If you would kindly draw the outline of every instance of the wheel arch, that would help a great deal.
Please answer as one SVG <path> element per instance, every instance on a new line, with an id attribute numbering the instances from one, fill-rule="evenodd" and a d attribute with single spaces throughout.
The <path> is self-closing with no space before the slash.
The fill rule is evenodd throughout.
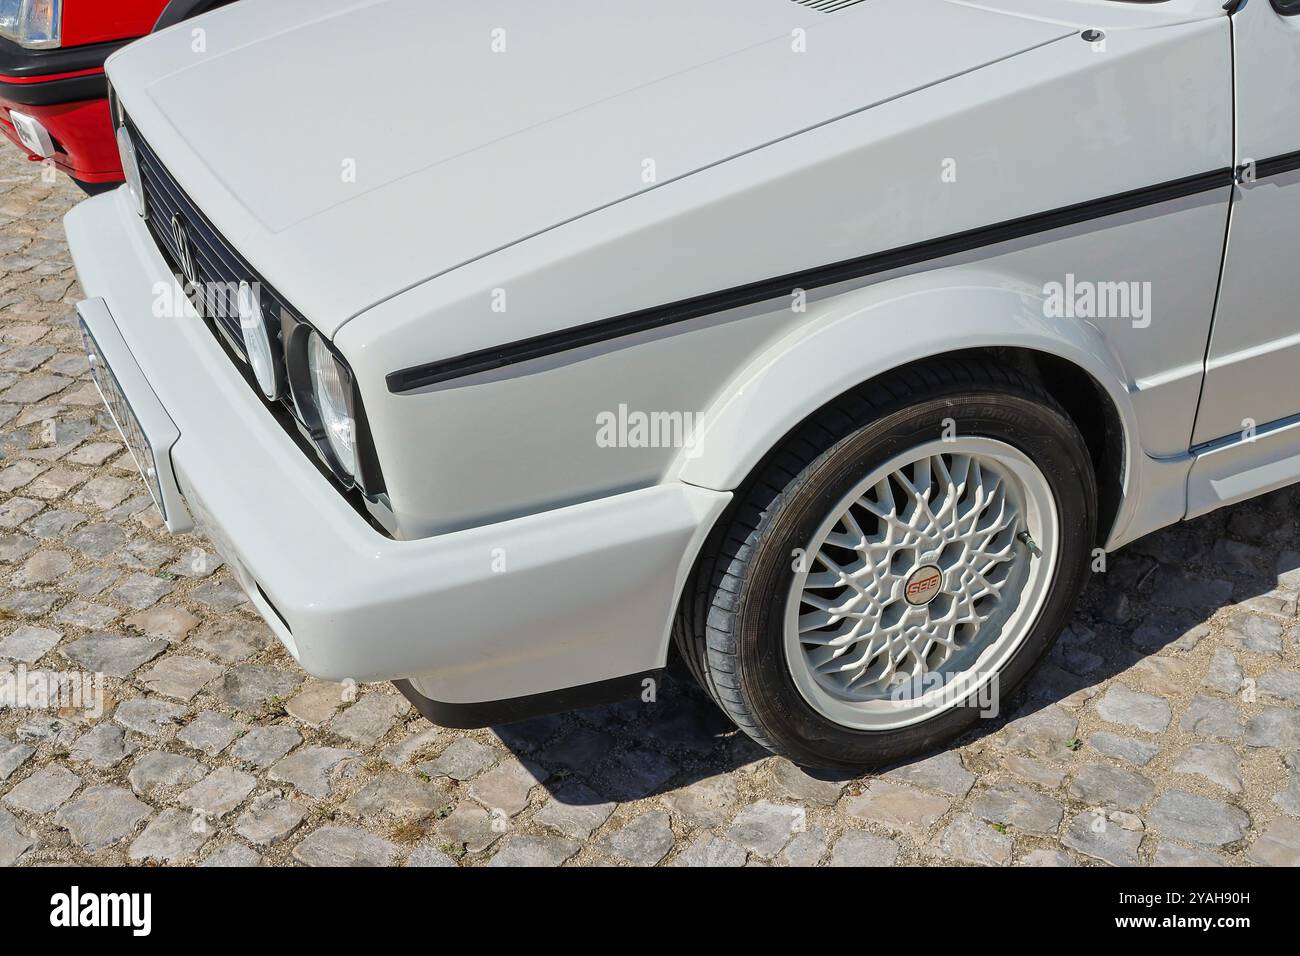
<path id="1" fill-rule="evenodd" d="M 822 314 L 773 345 L 729 382 L 700 420 L 695 445 L 681 453 L 674 476 L 692 485 L 733 492 L 771 456 L 802 423 L 838 398 L 899 368 L 951 356 L 978 356 L 1012 365 L 1036 378 L 1070 415 L 1087 443 L 1098 484 L 1098 545 L 1114 537 L 1132 518 L 1134 479 L 1144 457 L 1137 439 L 1137 421 L 1122 363 L 1096 328 L 1083 322 L 1045 317 L 1039 298 L 1020 289 L 965 286 L 907 292 L 883 301 L 845 302 L 868 288 L 827 301 Z M 864 344 L 880 342 L 880 329 L 907 331 L 890 337 L 887 346 L 864 353 Z"/>

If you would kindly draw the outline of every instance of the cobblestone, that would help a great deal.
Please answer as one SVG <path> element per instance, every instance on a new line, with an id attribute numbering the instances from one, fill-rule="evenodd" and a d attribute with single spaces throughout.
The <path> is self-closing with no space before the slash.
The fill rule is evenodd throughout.
<path id="1" fill-rule="evenodd" d="M 894 784 L 884 780 L 876 780 L 863 793 L 847 801 L 846 812 L 852 817 L 893 830 L 923 834 L 951 807 L 949 799 L 914 788 Z"/>
<path id="2" fill-rule="evenodd" d="M 157 817 L 151 821 L 142 833 L 131 845 L 127 856 L 133 861 L 154 860 L 167 863 L 187 861 L 194 857 L 212 835 L 210 828 L 201 820 L 182 810 L 173 808 L 165 810 Z"/>
<path id="3" fill-rule="evenodd" d="M 320 798 L 328 798 L 332 789 L 332 773 L 343 763 L 359 756 L 359 751 L 325 747 L 312 747 L 299 750 L 278 762 L 270 769 L 269 776 L 271 780 L 290 784 L 306 794 Z"/>
<path id="4" fill-rule="evenodd" d="M 451 743 L 437 759 L 420 764 L 418 769 L 431 776 L 447 776 L 459 781 L 467 780 L 490 767 L 500 756 L 494 749 L 472 738 L 461 738 Z"/>
<path id="5" fill-rule="evenodd" d="M 293 852 L 293 858 L 308 866 L 332 866 L 363 867 L 386 866 L 393 863 L 397 854 L 396 847 L 391 843 L 364 830 L 327 825 L 309 834 Z"/>
<path id="6" fill-rule="evenodd" d="M 506 840 L 488 865 L 494 867 L 517 866 L 544 867 L 553 867 L 558 866 L 577 853 L 580 846 L 577 842 L 553 835 L 540 836 L 512 836 Z"/>
<path id="7" fill-rule="evenodd" d="M 103 673 L 112 677 L 126 677 L 144 664 L 164 653 L 168 645 L 163 641 L 137 637 L 129 637 L 106 633 L 95 633 L 65 645 L 63 649 L 64 656 L 89 671 Z"/>
<path id="8" fill-rule="evenodd" d="M 150 690 L 160 695 L 187 702 L 194 698 L 203 688 L 217 678 L 222 672 L 220 666 L 202 658 L 189 656 L 173 655 L 162 660 L 141 676 L 140 681 Z"/>
<path id="9" fill-rule="evenodd" d="M 45 814 L 61 806 L 80 786 L 81 780 L 77 775 L 59 765 L 50 765 L 37 770 L 9 791 L 3 802 L 12 809 L 23 810 L 33 814 Z"/>
<path id="10" fill-rule="evenodd" d="M 1146 693 L 1135 691 L 1122 684 L 1116 684 L 1110 688 L 1097 704 L 1097 713 L 1103 720 L 1150 733 L 1161 733 L 1169 725 L 1171 714 L 1169 706 L 1165 700 Z"/>
<path id="11" fill-rule="evenodd" d="M 1241 762 L 1236 752 L 1231 746 L 1221 743 L 1196 743 L 1188 746 L 1182 753 L 1173 767 L 1175 772 L 1199 776 L 1237 795 L 1244 790 L 1241 775 Z"/>
<path id="12" fill-rule="evenodd" d="M 575 780 L 558 789 L 548 802 L 534 817 L 535 821 L 573 839 L 584 840 L 604 823 L 617 807 L 612 801 L 605 801 L 589 787 Z"/>
<path id="13" fill-rule="evenodd" d="M 1021 784 L 1004 781 L 996 784 L 978 795 L 970 807 L 974 815 L 990 823 L 1010 826 L 1029 833 L 1051 834 L 1059 827 L 1064 811 L 1059 802 Z"/>
<path id="14" fill-rule="evenodd" d="M 654 865 L 664 858 L 673 847 L 675 841 L 668 815 L 660 810 L 637 817 L 620 829 L 608 835 L 602 845 L 605 851 L 632 865 L 645 867 Z"/>
<path id="15" fill-rule="evenodd" d="M 42 657 L 58 643 L 62 636 L 59 631 L 25 625 L 17 628 L 7 637 L 0 641 L 0 658 L 29 663 L 34 663 Z"/>
<path id="16" fill-rule="evenodd" d="M 292 727 L 280 725 L 254 727 L 231 748 L 230 755 L 237 760 L 261 768 L 266 768 L 277 762 L 302 741 L 302 735 Z"/>
<path id="17" fill-rule="evenodd" d="M 127 778 L 136 795 L 147 798 L 159 788 L 173 788 L 196 783 L 204 777 L 207 769 L 197 761 L 189 757 L 164 751 L 150 751 L 136 760 Z"/>
<path id="18" fill-rule="evenodd" d="M 1143 766 L 1150 762 L 1159 752 L 1159 745 L 1151 742 L 1129 738 L 1106 731 L 1097 731 L 1088 738 L 1089 745 L 1099 753 L 1122 760 L 1137 766 Z"/>
<path id="19" fill-rule="evenodd" d="M 419 820 L 441 811 L 450 805 L 446 791 L 435 784 L 413 776 L 389 771 L 372 780 L 345 803 L 342 809 L 364 819 L 382 817 L 395 820 Z"/>
<path id="20" fill-rule="evenodd" d="M 1253 862 L 1263 865 L 1293 867 L 1300 865 L 1300 822 L 1281 818 L 1273 821 L 1249 849 L 1248 858 Z"/>
<path id="21" fill-rule="evenodd" d="M 86 762 L 101 770 L 116 766 L 136 749 L 135 741 L 127 742 L 124 729 L 110 724 L 102 723 L 83 734 L 76 742 L 69 754 L 69 759 L 74 762 Z"/>
<path id="22" fill-rule="evenodd" d="M 1156 832 L 1189 842 L 1220 846 L 1238 841 L 1245 835 L 1249 822 L 1249 816 L 1236 807 L 1183 791 L 1172 791 L 1159 798 L 1150 812 L 1149 822 Z"/>
<path id="23" fill-rule="evenodd" d="M 990 824 L 964 813 L 955 819 L 943 832 L 939 840 L 939 847 L 945 854 L 965 863 L 1002 866 L 1010 862 L 1013 851 L 1014 840 L 1005 833 L 994 829 Z"/>
<path id="24" fill-rule="evenodd" d="M 230 768 L 223 767 L 215 770 L 206 778 L 179 795 L 178 800 L 195 811 L 211 817 L 223 817 L 235 810 L 252 791 L 256 785 L 256 780 L 253 776 Z"/>
<path id="25" fill-rule="evenodd" d="M 128 729 L 152 737 L 159 737 L 167 727 L 175 722 L 185 711 L 185 707 L 155 698 L 134 698 L 123 702 L 115 710 L 115 719 Z"/>
<path id="26" fill-rule="evenodd" d="M 1239 740 L 1244 735 L 1240 709 L 1236 704 L 1198 694 L 1189 705 L 1181 720 L 1179 727 L 1185 733 L 1201 736 L 1231 740 Z"/>
<path id="27" fill-rule="evenodd" d="M 830 865 L 841 867 L 880 866 L 894 866 L 901 849 L 895 841 L 863 831 L 851 830 L 843 834 L 836 842 L 833 847 Z"/>
<path id="28" fill-rule="evenodd" d="M 802 807 L 775 804 L 768 801 L 759 801 L 738 813 L 727 833 L 728 838 L 733 842 L 765 858 L 772 858 L 787 844 L 794 834 L 806 829 L 807 813 Z"/>
<path id="29" fill-rule="evenodd" d="M 178 732 L 177 739 L 189 747 L 202 751 L 210 756 L 215 756 L 223 750 L 246 729 L 244 725 L 214 711 L 204 711 L 192 720 L 188 725 Z"/>
<path id="30" fill-rule="evenodd" d="M 138 825 L 152 814 L 152 809 L 123 789 L 111 786 L 99 785 L 87 788 L 78 798 L 62 807 L 54 816 L 54 823 L 69 830 L 73 840 L 85 850 L 93 853 L 120 841 L 131 835 Z"/>
<path id="31" fill-rule="evenodd" d="M 235 830 L 251 843 L 264 847 L 278 843 L 288 838 L 306 817 L 307 812 L 304 806 L 294 801 L 286 799 L 278 793 L 271 793 L 254 801 L 247 811 L 240 816 L 235 825 Z"/>
<path id="32" fill-rule="evenodd" d="M 465 801 L 434 826 L 438 836 L 449 845 L 467 853 L 480 854 L 514 827 L 505 813 L 491 813 L 470 801 Z M 613 805 L 609 805 L 608 811 L 601 813 L 594 807 L 558 805 L 553 801 L 535 817 L 535 823 L 576 839 L 585 839 L 612 813 Z"/>
<path id="33" fill-rule="evenodd" d="M 1139 862 L 1137 852 L 1143 835 L 1112 824 L 1104 815 L 1094 811 L 1080 814 L 1073 819 L 1066 830 L 1062 841 L 1064 845 L 1088 857 L 1116 866 L 1135 866 Z"/>
<path id="34" fill-rule="evenodd" d="M 1150 800 L 1156 790 L 1151 780 L 1141 773 L 1105 764 L 1090 764 L 1076 772 L 1068 788 L 1068 794 L 1072 799 L 1094 806 L 1108 806 L 1128 810 L 1137 810 Z"/>

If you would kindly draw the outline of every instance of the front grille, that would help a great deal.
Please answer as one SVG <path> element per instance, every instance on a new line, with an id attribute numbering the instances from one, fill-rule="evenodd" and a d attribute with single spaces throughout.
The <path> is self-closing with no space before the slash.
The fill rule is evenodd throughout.
<path id="1" fill-rule="evenodd" d="M 260 303 L 269 328 L 278 341 L 282 313 L 294 311 L 242 258 L 180 187 L 136 129 L 128 123 L 137 153 L 145 199 L 148 228 L 197 311 L 214 326 L 241 360 L 247 362 L 237 314 L 230 307 L 223 308 L 216 297 L 211 297 L 215 285 L 237 288 L 240 282 L 256 283 L 260 290 Z M 186 280 L 181 262 L 182 257 L 172 225 L 177 216 L 184 223 L 195 266 L 197 285 L 190 285 Z M 286 393 L 281 400 L 290 413 L 294 411 L 291 398 Z"/>
<path id="2" fill-rule="evenodd" d="M 250 386 L 261 395 L 245 352 L 238 314 L 228 293 L 245 282 L 259 289 L 258 300 L 277 361 L 285 378 L 278 402 L 266 405 L 276 421 L 309 456 L 318 469 L 338 487 L 352 506 L 377 530 L 388 536 L 387 526 L 368 509 L 371 504 L 383 505 L 379 510 L 386 519 L 392 517 L 385 498 L 385 488 L 366 423 L 364 410 L 354 388 L 352 403 L 358 428 L 359 473 L 352 477 L 334 468 L 325 449 L 325 434 L 305 421 L 294 401 L 288 350 L 305 362 L 304 332 L 311 333 L 311 328 L 271 285 L 230 245 L 199 207 L 192 201 L 124 113 L 115 109 L 119 121 L 128 127 L 138 162 L 148 230 L 194 307 L 204 319 Z M 183 224 L 184 243 L 178 242 L 176 223 Z M 214 286 L 226 291 L 214 298 Z M 305 372 L 305 366 L 298 370 L 297 382 Z M 286 336 L 291 348 L 285 349 Z"/>

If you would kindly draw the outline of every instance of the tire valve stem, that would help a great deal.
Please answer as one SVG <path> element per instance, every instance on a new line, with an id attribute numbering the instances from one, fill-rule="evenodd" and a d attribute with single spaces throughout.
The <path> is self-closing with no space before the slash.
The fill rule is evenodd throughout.
<path id="1" fill-rule="evenodd" d="M 1017 535 L 1017 539 L 1021 541 L 1026 547 L 1030 551 L 1031 555 L 1037 556 L 1040 552 L 1037 545 L 1028 531 L 1024 530 Z"/>

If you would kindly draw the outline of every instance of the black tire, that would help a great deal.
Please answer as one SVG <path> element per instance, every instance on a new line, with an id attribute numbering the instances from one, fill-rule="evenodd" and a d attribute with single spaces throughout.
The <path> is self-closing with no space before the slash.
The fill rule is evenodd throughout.
<path id="1" fill-rule="evenodd" d="M 674 640 L 692 674 L 732 720 L 759 744 L 804 766 L 858 770 L 882 766 L 923 753 L 962 734 L 979 716 L 978 708 L 958 705 L 910 727 L 886 731 L 861 731 L 834 723 L 810 706 L 795 685 L 785 655 L 783 635 L 784 608 L 793 578 L 790 555 L 806 544 L 831 507 L 873 468 L 907 449 L 940 436 L 945 418 L 954 420 L 959 434 L 990 436 L 1014 446 L 1032 459 L 1051 485 L 1060 520 L 1061 550 L 1046 600 L 1026 639 L 999 673 L 1000 700 L 1005 701 L 1033 670 L 1066 624 L 1083 584 L 1097 533 L 1096 483 L 1086 445 L 1068 414 L 1035 380 L 1012 368 L 963 358 L 938 360 L 903 368 L 833 402 L 795 430 L 746 483 L 706 544 L 681 600 L 674 628 Z"/>

